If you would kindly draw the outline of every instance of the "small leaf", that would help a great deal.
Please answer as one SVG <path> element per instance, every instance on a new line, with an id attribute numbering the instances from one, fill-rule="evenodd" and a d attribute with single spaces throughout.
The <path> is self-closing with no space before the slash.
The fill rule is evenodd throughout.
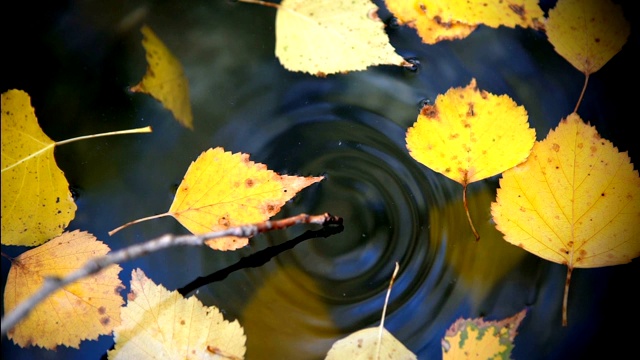
<path id="1" fill-rule="evenodd" d="M 630 26 L 624 17 L 621 7 L 609 0 L 558 0 L 555 7 L 549 11 L 549 15 L 546 27 L 546 31 L 549 41 L 554 47 L 555 51 L 586 75 L 596 72 L 618 53 L 626 42 L 630 32 Z"/>
<path id="2" fill-rule="evenodd" d="M 114 329 L 115 348 L 108 352 L 109 359 L 215 359 L 223 358 L 230 359 L 243 359 L 246 351 L 246 335 L 237 320 L 230 322 L 225 320 L 221 312 L 214 306 L 205 306 L 194 296 L 186 299 L 176 291 L 171 292 L 146 277 L 141 269 L 132 270 L 131 291 L 128 296 L 128 304 L 121 310 L 122 323 Z"/>
<path id="3" fill-rule="evenodd" d="M 185 75 L 181 64 L 165 45 L 149 27 L 145 25 L 140 29 L 143 35 L 142 44 L 146 51 L 146 57 L 148 65 L 146 73 L 143 78 L 138 84 L 131 87 L 130 91 L 135 92 L 146 93 L 162 103 L 165 108 L 171 111 L 178 122 L 189 129 L 193 129 L 193 118 L 190 100 L 188 80 Z"/>
<path id="4" fill-rule="evenodd" d="M 318 76 L 362 70 L 374 65 L 405 65 L 406 61 L 396 53 L 384 30 L 384 24 L 377 16 L 378 7 L 369 0 L 339 0 L 327 2 L 300 0 L 283 0 L 278 8 L 276 20 L 276 55 L 284 67 L 291 71 L 305 72 Z"/>
<path id="5" fill-rule="evenodd" d="M 514 347 L 513 343 L 517 333 L 517 329 L 524 318 L 526 314 L 526 309 L 511 317 L 500 321 L 485 321 L 481 319 L 459 319 L 447 330 L 442 342 L 443 360 L 464 359 L 511 359 L 511 353 Z"/>
<path id="6" fill-rule="evenodd" d="M 325 360 L 358 359 L 398 359 L 414 360 L 418 357 L 414 354 L 385 328 L 382 329 L 382 339 L 380 339 L 380 327 L 372 327 L 357 331 L 342 339 L 335 342 L 327 354 Z M 377 357 L 375 357 L 379 342 L 381 343 L 380 350 Z"/>
<path id="7" fill-rule="evenodd" d="M 467 210 L 466 193 L 467 185 L 500 173 L 524 161 L 529 154 L 535 140 L 535 130 L 528 127 L 528 117 L 525 108 L 518 105 L 506 95 L 497 96 L 477 89 L 475 78 L 466 88 L 452 88 L 445 94 L 437 97 L 434 105 L 426 105 L 422 108 L 417 120 L 412 127 L 407 130 L 406 142 L 410 155 L 417 161 L 463 185 L 463 203 Z M 479 236 L 472 223 L 467 209 L 468 219 L 477 241 Z"/>
<path id="8" fill-rule="evenodd" d="M 3 93 L 1 98 L 2 112 L 1 117 L 2 131 L 2 226 L 1 240 L 3 245 L 37 246 L 62 233 L 74 217 L 77 208 L 69 189 L 69 184 L 64 175 L 55 162 L 54 153 L 55 142 L 48 137 L 40 128 L 28 94 L 20 90 L 10 90 Z"/>
<path id="9" fill-rule="evenodd" d="M 121 266 L 113 265 L 98 273 L 67 286 L 55 292 L 43 302 L 37 305 L 26 318 L 8 331 L 8 337 L 22 347 L 35 345 L 52 350 L 61 345 L 78 348 L 81 340 L 95 340 L 100 335 L 110 334 L 112 330 L 120 321 L 120 308 L 124 302 L 119 292 L 124 288 L 118 276 Z M 36 248 L 26 251 L 14 260 L 9 271 L 4 296 L 4 313 L 10 312 L 19 304 L 27 299 L 42 287 L 45 277 L 63 277 L 80 268 L 89 260 L 107 254 L 110 248 L 87 232 L 74 231 L 70 233 L 65 233 Z"/>

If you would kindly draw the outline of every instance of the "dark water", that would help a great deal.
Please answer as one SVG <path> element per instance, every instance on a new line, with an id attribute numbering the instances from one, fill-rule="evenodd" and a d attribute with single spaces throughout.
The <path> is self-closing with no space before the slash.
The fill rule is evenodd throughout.
<path id="1" fill-rule="evenodd" d="M 357 330 L 379 324 L 386 291 L 396 261 L 401 265 L 388 306 L 385 327 L 421 359 L 441 358 L 440 338 L 457 317 L 501 319 L 528 308 L 514 345 L 513 359 L 581 359 L 600 349 L 616 355 L 625 351 L 636 334 L 619 329 L 640 319 L 635 291 L 640 270 L 637 263 L 598 269 L 577 269 L 573 274 L 569 304 L 569 327 L 561 327 L 561 307 L 566 268 L 536 257 L 505 242 L 491 222 L 489 207 L 495 196 L 498 177 L 472 184 L 468 189 L 471 216 L 483 239 L 475 243 L 462 206 L 462 186 L 412 160 L 405 147 L 405 131 L 416 119 L 420 103 L 476 78 L 479 87 L 495 94 L 507 94 L 526 108 L 539 140 L 574 108 L 584 77 L 554 52 L 544 36 L 520 29 L 479 29 L 466 40 L 429 46 L 422 45 L 412 29 L 389 28 L 392 43 L 403 56 L 421 61 L 417 71 L 385 66 L 324 79 L 284 71 L 273 54 L 275 9 L 219 1 L 215 2 L 119 2 L 101 5 L 72 2 L 51 8 L 39 18 L 29 18 L 35 32 L 16 34 L 15 42 L 31 45 L 25 50 L 13 53 L 1 79 L 2 91 L 15 87 L 28 91 L 43 129 L 54 141 L 94 133 L 153 125 L 153 134 L 110 137 L 69 144 L 56 149 L 56 158 L 78 196 L 78 213 L 68 228 L 86 230 L 116 249 L 169 232 L 187 233 L 174 219 L 166 218 L 138 224 L 109 237 L 106 232 L 128 221 L 166 211 L 190 162 L 211 146 L 251 154 L 251 158 L 280 173 L 309 176 L 325 175 L 326 179 L 300 192 L 277 216 L 327 212 L 344 217 L 344 229 L 331 235 L 313 226 L 296 227 L 254 237 L 250 246 L 234 252 L 216 252 L 208 249 L 186 248 L 166 250 L 122 265 L 121 279 L 128 286 L 132 269 L 140 267 L 151 278 L 171 290 L 186 288 L 206 304 L 219 307 L 228 319 L 238 319 L 247 334 L 247 359 L 322 359 L 333 342 Z M 635 98 L 617 84 L 638 75 L 637 35 L 635 29 L 624 50 L 592 78 L 579 114 L 635 161 L 640 157 L 628 117 Z M 138 28 L 144 20 L 182 61 L 190 81 L 196 131 L 184 130 L 154 99 L 125 91 L 143 76 L 145 65 Z M 83 342 L 80 350 L 60 348 L 57 352 L 18 348 L 3 338 L 3 358 L 100 358 L 112 344 L 112 339 L 104 335 L 99 341 Z M 16 255 L 25 249 L 3 247 L 3 252 Z M 3 284 L 9 267 L 8 260 L 2 259 Z M 127 17 L 139 20 L 127 26 Z M 25 58 L 39 60 L 29 66 Z"/>

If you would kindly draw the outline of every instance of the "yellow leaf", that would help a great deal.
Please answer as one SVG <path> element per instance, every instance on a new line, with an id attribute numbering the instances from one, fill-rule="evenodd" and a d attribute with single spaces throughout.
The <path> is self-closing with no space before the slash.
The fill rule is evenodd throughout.
<path id="1" fill-rule="evenodd" d="M 500 173 L 524 161 L 529 154 L 535 140 L 535 130 L 528 127 L 528 117 L 525 108 L 518 105 L 506 95 L 497 96 L 477 89 L 475 78 L 466 88 L 453 88 L 448 90 L 446 94 L 437 97 L 434 105 L 426 105 L 422 108 L 417 120 L 407 131 L 406 136 L 407 147 L 411 156 L 417 161 L 463 185 L 463 201 L 472 230 L 477 241 L 479 236 L 471 220 L 466 199 L 466 190 L 468 184 Z"/>
<path id="2" fill-rule="evenodd" d="M 404 359 L 408 360 L 417 359 L 417 356 L 408 349 L 387 330 L 383 328 L 381 343 L 379 351 L 377 353 L 378 345 L 380 338 L 380 327 L 372 327 L 357 331 L 342 339 L 335 342 L 327 354 L 325 360 L 358 359 L 376 359 L 376 353 L 379 359 Z"/>
<path id="3" fill-rule="evenodd" d="M 609 0 L 558 0 L 555 7 L 550 10 L 546 26 L 546 31 L 549 42 L 553 44 L 555 51 L 567 60 L 576 68 L 587 75 L 596 72 L 621 50 L 630 33 L 630 26 L 624 17 L 621 7 Z"/>
<path id="4" fill-rule="evenodd" d="M 146 57 L 148 65 L 146 73 L 141 81 L 136 85 L 131 87 L 129 91 L 145 93 L 151 96 L 162 103 L 165 108 L 171 111 L 178 122 L 189 129 L 193 129 L 193 116 L 190 101 L 188 80 L 185 75 L 181 64 L 179 61 L 149 27 L 145 25 L 141 29 L 143 36 L 142 44 L 146 52 Z"/>
<path id="5" fill-rule="evenodd" d="M 1 239 L 3 245 L 37 246 L 61 234 L 75 215 L 76 205 L 69 190 L 69 185 L 63 173 L 57 166 L 54 156 L 55 142 L 45 135 L 39 126 L 28 94 L 20 90 L 10 90 L 2 94 L 1 102 L 2 108 L 1 122 L 2 130 L 2 227 Z"/>
<path id="6" fill-rule="evenodd" d="M 398 19 L 403 24 L 407 24 L 416 29 L 424 43 L 431 44 L 444 40 L 463 39 L 476 29 L 478 25 L 484 25 L 494 28 L 501 26 L 513 28 L 517 26 L 538 29 L 543 28 L 542 22 L 544 18 L 544 14 L 537 0 L 520 0 L 498 1 L 475 0 L 459 1 L 425 0 L 406 1 L 402 0 L 384 0 L 388 8 Z"/>
<path id="7" fill-rule="evenodd" d="M 12 329 L 8 331 L 8 337 L 22 347 L 35 345 L 48 349 L 55 349 L 59 344 L 78 349 L 80 341 L 97 339 L 99 335 L 110 334 L 112 330 L 120 321 L 120 308 L 124 302 L 119 292 L 124 288 L 118 276 L 121 269 L 119 265 L 112 265 L 98 273 L 71 284 L 57 291 L 35 307 L 27 317 Z M 107 254 L 110 248 L 87 232 L 74 231 L 70 233 L 65 233 L 38 247 L 25 252 L 15 259 L 9 271 L 4 296 L 4 313 L 9 312 L 40 289 L 44 282 L 44 277 L 63 277 L 80 268 L 89 260 Z"/>
<path id="8" fill-rule="evenodd" d="M 528 117 L 525 108 L 518 105 L 506 95 L 497 96 L 477 89 L 475 78 L 466 88 L 452 88 L 444 95 L 439 95 L 433 105 L 424 105 L 414 125 L 408 129 L 406 136 L 407 147 L 411 156 L 419 162 L 459 183 L 464 185 L 493 176 L 524 161 L 529 154 L 535 140 L 535 130 L 528 127 Z"/>
<path id="9" fill-rule="evenodd" d="M 510 359 L 512 351 L 514 347 L 513 343 L 519 326 L 526 314 L 526 309 L 511 317 L 500 321 L 485 321 L 481 319 L 458 319 L 446 332 L 442 342 L 443 360 L 466 359 Z"/>
<path id="10" fill-rule="evenodd" d="M 584 123 L 577 114 L 572 113 L 542 141 L 536 143 L 528 160 L 518 166 L 503 173 L 495 202 L 491 207 L 496 226 L 505 236 L 505 240 L 547 260 L 574 268 L 589 268 L 623 264 L 640 255 L 640 179 L 627 154 L 618 152 L 611 142 L 600 137 L 595 128 Z"/>
<path id="11" fill-rule="evenodd" d="M 384 30 L 384 24 L 377 16 L 378 7 L 369 0 L 338 0 L 329 2 L 300 0 L 283 0 L 278 8 L 276 20 L 276 56 L 284 67 L 291 71 L 305 72 L 318 76 L 324 76 L 329 74 L 362 70 L 375 65 L 405 65 L 405 60 L 395 52 Z"/>
<path id="12" fill-rule="evenodd" d="M 225 320 L 221 312 L 214 306 L 205 306 L 194 296 L 186 299 L 176 291 L 171 292 L 146 277 L 141 269 L 132 270 L 131 291 L 128 296 L 128 304 L 121 310 L 122 323 L 114 329 L 115 348 L 108 353 L 110 359 L 240 359 L 244 358 L 246 337 L 243 329 L 237 321 L 230 322 Z"/>

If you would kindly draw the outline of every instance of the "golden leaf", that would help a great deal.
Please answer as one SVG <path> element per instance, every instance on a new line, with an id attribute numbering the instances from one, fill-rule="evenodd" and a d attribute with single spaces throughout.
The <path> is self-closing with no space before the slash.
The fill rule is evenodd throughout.
<path id="1" fill-rule="evenodd" d="M 243 359 L 246 351 L 244 330 L 237 321 L 230 322 L 225 320 L 221 312 L 214 306 L 205 306 L 194 296 L 186 299 L 176 291 L 171 292 L 146 277 L 141 269 L 132 270 L 131 291 L 128 296 L 128 304 L 121 310 L 122 323 L 114 329 L 115 346 L 108 354 L 110 359 L 217 359 L 221 358 L 234 359 Z"/>
<path id="2" fill-rule="evenodd" d="M 422 108 L 417 120 L 407 131 L 406 136 L 407 147 L 411 156 L 417 161 L 463 185 L 463 196 L 465 208 L 467 207 L 466 196 L 467 185 L 500 173 L 524 161 L 529 154 L 535 140 L 535 130 L 528 127 L 528 117 L 525 108 L 518 105 L 506 95 L 497 96 L 477 89 L 475 78 L 466 88 L 452 88 L 445 94 L 437 97 L 434 105 L 426 105 Z M 467 210 L 468 217 L 476 239 L 479 238 Z"/>
<path id="3" fill-rule="evenodd" d="M 118 276 L 121 266 L 112 265 L 98 273 L 71 284 L 57 291 L 35 307 L 28 316 L 8 332 L 8 337 L 22 347 L 35 345 L 48 349 L 55 349 L 59 344 L 78 349 L 80 341 L 97 339 L 99 335 L 110 334 L 112 330 L 120 321 L 120 308 L 124 302 L 119 292 L 124 288 Z M 74 231 L 70 233 L 65 233 L 38 247 L 25 252 L 15 259 L 9 271 L 4 296 L 4 313 L 12 311 L 16 306 L 39 290 L 44 283 L 44 277 L 63 277 L 80 268 L 89 260 L 107 254 L 110 248 L 87 232 Z"/>
<path id="4" fill-rule="evenodd" d="M 572 113 L 542 141 L 536 143 L 528 160 L 518 166 L 503 173 L 497 193 L 497 199 L 492 205 L 492 214 L 498 229 L 505 234 L 505 240 L 547 260 L 574 268 L 589 268 L 623 264 L 640 255 L 640 178 L 626 153 L 619 153 L 612 143 L 600 137 L 595 128 L 584 123 L 577 114 Z"/>
<path id="5" fill-rule="evenodd" d="M 227 152 L 221 147 L 206 150 L 191 164 L 178 188 L 172 204 L 168 212 L 133 221 L 111 231 L 110 235 L 131 224 L 151 219 L 171 215 L 193 234 L 202 234 L 237 226 L 262 222 L 279 212 L 282 206 L 304 188 L 321 180 L 325 177 L 305 177 L 282 175 L 267 169 L 266 165 L 249 161 L 249 154 Z M 229 236 L 207 240 L 207 244 L 214 250 L 234 250 L 248 245 L 248 238 Z"/>
<path id="6" fill-rule="evenodd" d="M 546 31 L 549 41 L 554 47 L 555 51 L 586 75 L 596 72 L 610 60 L 614 55 L 618 53 L 626 42 L 630 32 L 630 26 L 624 17 L 621 7 L 609 0 L 558 0 L 555 7 L 550 10 L 546 26 Z"/>
<path id="7" fill-rule="evenodd" d="M 376 359 L 376 353 L 379 359 L 398 359 L 414 360 L 418 357 L 408 349 L 384 327 L 382 330 L 382 338 L 380 339 L 380 327 L 372 327 L 357 331 L 342 339 L 335 342 L 327 354 L 325 360 L 356 359 Z M 377 352 L 378 346 L 378 342 L 381 342 L 379 352 Z"/>
<path id="8" fill-rule="evenodd" d="M 459 319 L 446 331 L 445 336 L 442 341 L 443 360 L 464 359 L 510 359 L 512 351 L 514 347 L 513 343 L 519 326 L 526 314 L 526 308 L 512 317 L 498 321 L 485 321 L 481 319 Z"/>
<path id="9" fill-rule="evenodd" d="M 146 93 L 162 103 L 165 108 L 171 111 L 178 122 L 189 129 L 193 129 L 193 116 L 190 101 L 188 80 L 185 75 L 181 64 L 165 45 L 149 27 L 145 25 L 141 29 L 143 36 L 142 44 L 146 52 L 146 57 L 148 65 L 146 73 L 141 81 L 136 85 L 131 87 L 130 91 L 135 92 Z"/>
<path id="10" fill-rule="evenodd" d="M 278 8 L 276 20 L 276 56 L 284 67 L 291 71 L 305 72 L 318 76 L 362 70 L 374 65 L 406 65 L 405 60 L 395 52 L 384 30 L 384 24 L 377 16 L 378 7 L 369 0 L 339 0 L 328 3 L 317 1 L 295 0 L 283 0 Z"/>
<path id="11" fill-rule="evenodd" d="M 505 240 L 549 261 L 566 265 L 568 269 L 563 306 L 562 325 L 567 326 L 567 304 L 569 284 L 572 269 L 608 266 L 627 263 L 640 255 L 640 178 L 626 153 L 619 153 L 612 143 L 600 137 L 595 128 L 584 123 L 576 113 L 572 113 L 542 141 L 536 143 L 528 160 L 518 166 L 503 173 L 496 201 L 491 207 L 496 226 L 504 235 Z"/>
<path id="12" fill-rule="evenodd" d="M 538 4 L 538 0 L 520 0 L 500 1 L 470 0 L 462 2 L 453 1 L 423 0 L 408 1 L 402 0 L 385 0 L 387 7 L 401 23 L 415 28 L 425 44 L 432 44 L 444 40 L 463 39 L 476 29 L 478 25 L 484 25 L 495 28 L 502 26 L 513 28 L 517 26 L 539 29 L 543 28 L 544 13 Z"/>
<path id="13" fill-rule="evenodd" d="M 64 175 L 55 162 L 54 153 L 55 142 L 45 135 L 39 126 L 28 94 L 20 90 L 10 90 L 2 94 L 1 102 L 2 108 L 1 122 L 2 132 L 2 226 L 1 241 L 5 245 L 37 246 L 52 238 L 61 234 L 75 216 L 76 206 L 69 190 L 69 185 Z"/>

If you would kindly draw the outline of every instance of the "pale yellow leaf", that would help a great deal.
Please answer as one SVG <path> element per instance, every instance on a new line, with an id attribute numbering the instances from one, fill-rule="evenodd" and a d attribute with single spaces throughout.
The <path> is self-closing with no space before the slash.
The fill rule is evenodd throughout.
<path id="1" fill-rule="evenodd" d="M 381 341 L 380 338 L 380 327 L 373 327 L 360 330 L 353 333 L 346 337 L 335 342 L 327 354 L 325 360 L 336 360 L 349 359 L 357 360 L 380 359 L 414 360 L 418 357 L 413 353 L 387 330 L 383 328 Z M 378 344 L 380 340 L 381 342 L 378 353 Z"/>

